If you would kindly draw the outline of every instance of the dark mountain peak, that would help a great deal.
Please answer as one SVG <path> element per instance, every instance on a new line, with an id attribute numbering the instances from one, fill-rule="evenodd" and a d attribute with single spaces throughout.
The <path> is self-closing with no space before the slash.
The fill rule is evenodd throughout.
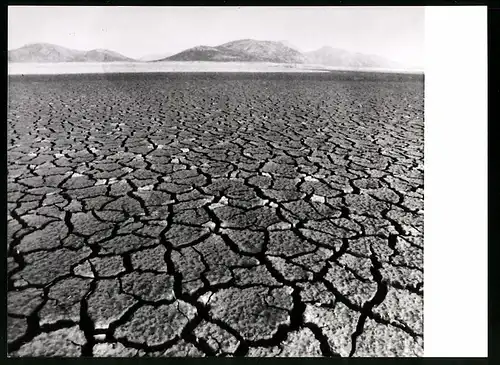
<path id="1" fill-rule="evenodd" d="M 218 49 L 217 47 L 202 45 L 198 46 L 196 46 L 189 49 L 187 50 L 200 51 L 214 51 L 214 50 L 218 51 Z"/>
<path id="2" fill-rule="evenodd" d="M 189 61 L 234 61 L 257 62 L 298 63 L 302 63 L 304 58 L 301 53 L 279 42 L 248 39 L 241 39 L 222 44 L 216 47 L 202 46 L 194 47 L 162 60 Z"/>
<path id="3" fill-rule="evenodd" d="M 240 39 L 242 40 L 237 40 L 225 43 L 218 47 L 235 48 L 243 49 L 262 48 L 288 48 L 292 49 L 281 42 L 273 41 L 262 40 L 248 39 Z"/>

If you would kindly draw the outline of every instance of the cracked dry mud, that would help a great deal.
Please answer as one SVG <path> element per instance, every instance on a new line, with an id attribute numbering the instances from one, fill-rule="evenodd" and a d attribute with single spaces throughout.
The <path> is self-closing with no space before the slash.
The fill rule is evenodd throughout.
<path id="1" fill-rule="evenodd" d="M 189 74 L 138 74 L 11 77 L 9 83 L 8 142 L 8 350 L 12 356 L 421 356 L 423 339 L 423 78 L 412 76 L 332 73 L 319 75 Z"/>

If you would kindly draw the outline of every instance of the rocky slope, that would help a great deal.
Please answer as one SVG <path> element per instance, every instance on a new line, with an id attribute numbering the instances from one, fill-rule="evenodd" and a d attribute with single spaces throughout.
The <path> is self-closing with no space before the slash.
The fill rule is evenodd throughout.
<path id="1" fill-rule="evenodd" d="M 298 51 L 287 46 L 281 42 L 265 41 L 260 41 L 245 39 L 226 43 L 215 47 L 205 46 L 199 46 L 191 48 L 161 60 L 180 61 L 230 61 L 253 62 L 299 63 L 305 63 L 305 57 Z"/>
<path id="2" fill-rule="evenodd" d="M 317 50 L 305 53 L 306 58 L 308 63 L 342 67 L 365 67 L 388 68 L 397 68 L 402 66 L 395 62 L 379 56 L 347 51 L 345 50 L 326 46 Z"/>

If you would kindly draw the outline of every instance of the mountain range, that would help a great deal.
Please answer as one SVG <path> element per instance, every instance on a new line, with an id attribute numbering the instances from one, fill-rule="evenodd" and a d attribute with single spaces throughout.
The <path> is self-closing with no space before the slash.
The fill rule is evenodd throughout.
<path id="1" fill-rule="evenodd" d="M 358 67 L 367 68 L 371 67 L 388 68 L 400 68 L 403 66 L 395 62 L 380 56 L 374 55 L 369 55 L 355 52 L 351 52 L 341 49 L 326 46 L 317 50 L 305 53 L 306 58 L 308 63 L 313 64 L 336 66 L 349 67 L 357 68 Z"/>
<path id="2" fill-rule="evenodd" d="M 31 62 L 36 63 L 59 62 L 99 62 L 136 61 L 133 59 L 122 55 L 116 52 L 104 49 L 95 49 L 88 51 L 81 51 L 68 48 L 47 43 L 32 43 L 13 50 L 9 50 L 8 55 L 8 62 Z"/>
<path id="3" fill-rule="evenodd" d="M 97 49 L 86 51 L 75 50 L 47 43 L 39 43 L 29 44 L 19 48 L 8 51 L 8 62 L 30 62 L 34 63 L 61 62 L 151 62 L 186 61 L 240 62 L 266 62 L 292 64 L 313 64 L 337 67 L 362 68 L 406 68 L 400 64 L 379 56 L 353 52 L 327 46 L 311 52 L 302 52 L 286 41 L 260 41 L 249 39 L 242 39 L 215 46 L 196 46 L 172 55 L 160 54 L 145 56 L 137 60 L 109 50 Z"/>

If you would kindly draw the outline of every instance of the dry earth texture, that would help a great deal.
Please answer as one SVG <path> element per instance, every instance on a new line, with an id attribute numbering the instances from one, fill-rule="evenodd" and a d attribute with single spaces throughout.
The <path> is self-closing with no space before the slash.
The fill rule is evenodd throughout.
<path id="1" fill-rule="evenodd" d="M 12 356 L 421 356 L 423 339 L 423 76 L 338 73 L 320 74 L 128 74 L 9 77 L 8 126 L 8 355 Z"/>

